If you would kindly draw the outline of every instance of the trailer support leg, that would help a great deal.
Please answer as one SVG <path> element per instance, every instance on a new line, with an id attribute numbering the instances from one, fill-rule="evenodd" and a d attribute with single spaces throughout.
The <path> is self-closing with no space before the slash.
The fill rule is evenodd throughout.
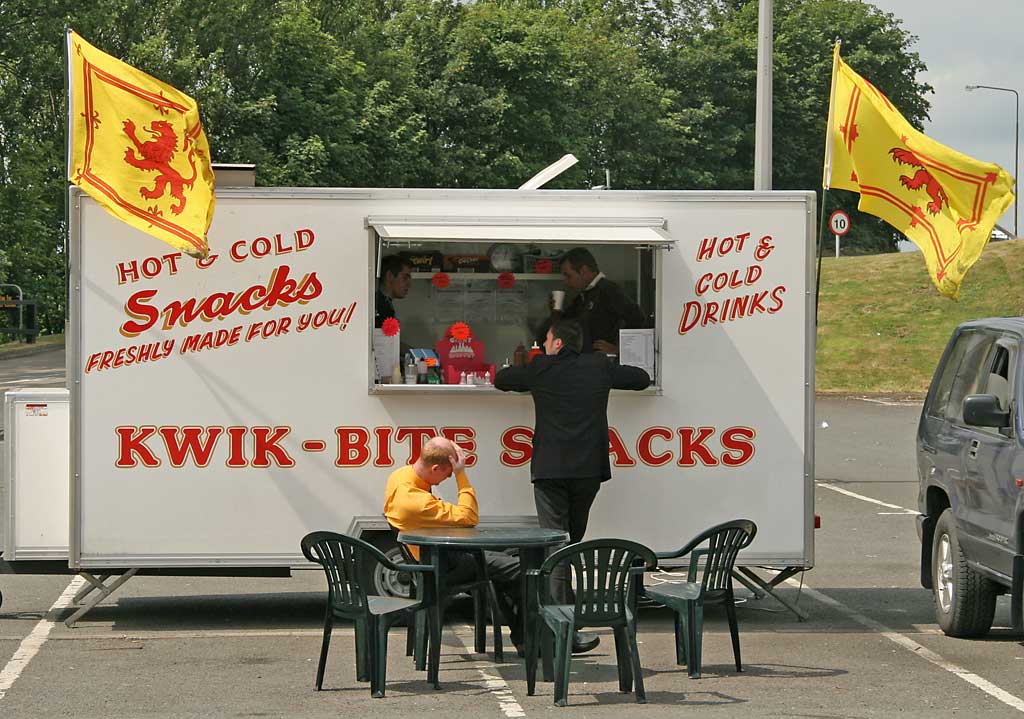
<path id="1" fill-rule="evenodd" d="M 98 594 L 82 606 L 63 622 L 71 629 L 77 621 L 120 587 L 138 572 L 140 568 L 132 568 L 118 576 L 108 584 L 103 583 L 112 575 L 105 575 L 98 579 L 87 571 L 78 573 L 90 584 L 76 594 L 75 601 L 76 603 L 95 590 Z"/>
<path id="2" fill-rule="evenodd" d="M 110 575 L 101 575 L 98 579 L 89 573 L 82 572 L 79 576 L 86 580 L 86 584 L 77 592 L 72 601 L 72 605 L 78 605 L 90 593 L 95 590 L 103 588 L 103 584 L 108 579 Z"/>
<path id="3" fill-rule="evenodd" d="M 738 581 L 755 592 L 755 596 L 761 598 L 766 594 L 770 595 L 795 615 L 799 621 L 805 621 L 810 617 L 807 613 L 796 605 L 775 592 L 775 588 L 780 584 L 805 569 L 801 567 L 787 567 L 767 581 L 758 575 L 749 567 L 736 567 L 733 574 Z M 751 587 L 748 581 L 758 588 Z"/>

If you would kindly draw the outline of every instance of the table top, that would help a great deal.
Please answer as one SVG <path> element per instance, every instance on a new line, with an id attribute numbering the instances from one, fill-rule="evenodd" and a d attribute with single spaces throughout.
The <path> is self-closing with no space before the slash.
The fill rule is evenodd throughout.
<path id="1" fill-rule="evenodd" d="M 426 546 L 437 546 L 485 548 L 541 547 L 558 545 L 568 542 L 568 533 L 558 530 L 535 527 L 444 527 L 401 531 L 398 535 L 398 542 Z"/>

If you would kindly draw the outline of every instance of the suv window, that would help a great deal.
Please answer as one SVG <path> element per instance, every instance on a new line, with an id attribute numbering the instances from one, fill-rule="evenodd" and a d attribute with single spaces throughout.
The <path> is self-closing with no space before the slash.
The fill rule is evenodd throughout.
<path id="1" fill-rule="evenodd" d="M 968 366 L 974 361 L 975 370 L 978 370 L 992 339 L 981 332 L 963 332 L 957 338 L 944 366 L 932 401 L 928 408 L 928 414 L 933 417 L 953 419 L 953 415 L 962 413 L 962 406 L 957 413 L 946 413 L 955 381 L 958 377 L 966 355 L 970 354 L 972 359 L 968 361 Z M 962 404 L 964 393 L 960 390 L 958 404 Z"/>
<path id="2" fill-rule="evenodd" d="M 963 400 L 967 395 L 979 393 L 983 381 L 987 379 L 989 353 L 994 339 L 991 335 L 977 332 L 963 335 L 957 343 L 964 342 L 965 346 L 961 356 L 961 360 L 951 383 L 945 406 L 945 418 L 954 423 L 963 424 Z"/>
<path id="3" fill-rule="evenodd" d="M 1012 394 L 1014 369 L 1016 365 L 1016 357 L 1015 342 L 1002 340 L 993 344 L 990 354 L 990 359 L 985 364 L 986 369 L 983 373 L 984 384 L 978 391 L 982 393 L 995 395 L 999 401 L 1000 409 L 1007 412 L 1010 408 L 1010 401 Z M 997 435 L 1001 434 L 998 428 L 990 427 L 976 427 L 975 429 Z"/>

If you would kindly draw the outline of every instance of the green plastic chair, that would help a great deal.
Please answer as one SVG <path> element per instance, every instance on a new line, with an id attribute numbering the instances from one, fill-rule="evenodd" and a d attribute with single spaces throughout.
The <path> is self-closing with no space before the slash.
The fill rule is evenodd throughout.
<path id="1" fill-rule="evenodd" d="M 528 695 L 535 694 L 537 658 L 544 625 L 555 635 L 555 671 L 554 704 L 561 707 L 567 704 L 572 645 L 575 631 L 585 627 L 608 627 L 614 630 L 620 692 L 632 691 L 634 680 L 637 703 L 646 702 L 636 637 L 636 586 L 642 583 L 643 571 L 656 567 L 656 558 L 653 550 L 634 542 L 617 539 L 597 539 L 567 546 L 551 554 L 539 569 L 528 571 L 528 596 L 537 598 L 538 616 L 531 618 L 532 627 L 527 627 L 526 650 Z M 565 561 L 575 578 L 575 605 L 556 604 L 550 597 L 550 576 L 555 567 Z"/>
<path id="2" fill-rule="evenodd" d="M 642 589 L 645 596 L 672 609 L 675 614 L 676 661 L 678 665 L 688 665 L 690 678 L 701 678 L 703 610 L 707 604 L 723 604 L 728 618 L 737 673 L 742 671 L 738 626 L 736 615 L 732 579 L 733 566 L 739 551 L 750 545 L 758 529 L 753 521 L 741 519 L 723 523 L 710 528 L 695 537 L 678 551 L 657 553 L 658 560 L 675 559 L 689 555 L 690 560 L 687 580 L 652 584 Z"/>
<path id="3" fill-rule="evenodd" d="M 381 699 L 385 694 L 388 629 L 398 619 L 406 615 L 411 621 L 417 611 L 428 606 L 433 599 L 431 582 L 422 580 L 419 575 L 434 572 L 431 566 L 416 564 L 395 564 L 375 547 L 359 539 L 328 531 L 308 533 L 301 541 L 302 552 L 307 559 L 322 566 L 327 577 L 328 595 L 322 644 L 315 684 L 317 691 L 321 690 L 334 620 L 350 619 L 355 627 L 357 681 L 370 681 L 371 696 Z M 361 570 L 374 560 L 390 570 L 411 572 L 417 580 L 417 599 L 409 599 L 368 595 L 359 578 L 366 575 Z"/>

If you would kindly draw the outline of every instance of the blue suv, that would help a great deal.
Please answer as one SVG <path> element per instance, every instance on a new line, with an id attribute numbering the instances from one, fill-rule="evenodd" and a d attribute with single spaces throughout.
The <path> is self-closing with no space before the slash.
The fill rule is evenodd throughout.
<path id="1" fill-rule="evenodd" d="M 918 532 L 921 539 L 921 584 L 933 591 L 937 622 L 947 635 L 961 637 L 984 635 L 991 628 L 997 595 L 1010 592 L 1013 629 L 1018 633 L 1024 630 L 1021 599 L 1024 576 L 1024 427 L 1020 411 L 1022 394 L 1021 346 L 1024 339 L 1024 318 L 995 318 L 966 322 L 955 329 L 936 370 L 921 415 L 917 438 L 917 461 L 919 477 L 919 503 Z"/>

